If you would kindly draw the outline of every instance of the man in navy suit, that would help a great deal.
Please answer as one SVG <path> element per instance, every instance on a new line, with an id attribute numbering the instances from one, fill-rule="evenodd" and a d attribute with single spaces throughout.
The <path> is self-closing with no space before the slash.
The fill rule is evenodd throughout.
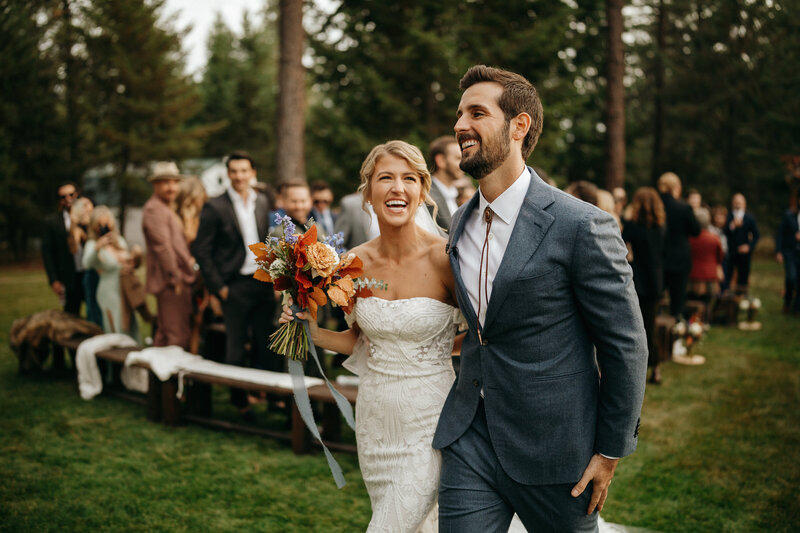
<path id="1" fill-rule="evenodd" d="M 725 228 L 725 233 L 727 238 L 729 250 L 729 259 L 726 266 L 724 285 L 723 289 L 729 289 L 732 285 L 734 269 L 737 273 L 736 286 L 736 292 L 747 293 L 752 255 L 760 235 L 754 216 L 746 210 L 746 200 L 743 194 L 737 193 L 732 196 L 732 210 L 728 217 Z"/>
<path id="2" fill-rule="evenodd" d="M 609 215 L 544 183 L 525 162 L 533 150 L 542 128 L 542 107 L 533 84 L 518 74 L 479 65 L 470 68 L 461 81 L 462 94 L 455 131 L 462 153 L 461 169 L 480 181 L 480 191 L 456 212 L 451 227 L 448 251 L 456 282 L 459 305 L 470 326 L 461 350 L 461 371 L 444 405 L 432 446 L 443 451 L 439 501 L 439 530 L 443 532 L 506 532 L 515 512 L 530 531 L 597 531 L 597 515 L 603 504 L 619 458 L 635 451 L 646 376 L 647 346 L 643 323 L 623 242 L 616 221 Z"/>
<path id="3" fill-rule="evenodd" d="M 798 189 L 796 207 L 785 212 L 781 220 L 776 236 L 776 259 L 785 266 L 785 289 L 783 311 L 785 313 L 792 312 L 800 315 L 800 191 Z"/>

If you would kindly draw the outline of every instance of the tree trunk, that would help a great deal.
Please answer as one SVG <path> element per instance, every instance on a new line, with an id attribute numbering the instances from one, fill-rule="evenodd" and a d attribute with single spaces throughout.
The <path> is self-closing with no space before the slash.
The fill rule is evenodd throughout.
<path id="1" fill-rule="evenodd" d="M 66 130 L 68 151 L 67 178 L 81 185 L 81 177 L 78 170 L 79 150 L 78 119 L 75 84 L 75 69 L 72 48 L 75 43 L 73 31 L 71 8 L 71 0 L 63 0 L 62 7 L 63 40 L 61 44 L 62 59 L 64 66 L 64 98 L 66 114 Z"/>
<path id="2" fill-rule="evenodd" d="M 654 105 L 653 128 L 653 148 L 651 164 L 651 177 L 654 184 L 663 170 L 661 161 L 662 157 L 663 121 L 663 97 L 664 75 L 663 58 L 665 51 L 665 45 L 666 17 L 664 1 L 660 0 L 658 8 L 658 15 L 656 33 L 656 38 L 657 48 L 654 63 Z"/>
<path id="3" fill-rule="evenodd" d="M 625 128 L 624 73 L 624 57 L 622 35 L 624 22 L 622 12 L 623 0 L 607 0 L 606 5 L 608 28 L 607 92 L 607 150 L 605 187 L 609 191 L 615 188 L 624 186 L 625 176 Z"/>
<path id="4" fill-rule="evenodd" d="M 279 86 L 277 118 L 276 182 L 280 183 L 290 181 L 306 181 L 304 155 L 305 99 L 304 69 L 302 62 L 305 35 L 302 23 L 303 7 L 303 0 L 280 0 L 280 11 L 279 34 L 280 41 L 279 62 Z"/>

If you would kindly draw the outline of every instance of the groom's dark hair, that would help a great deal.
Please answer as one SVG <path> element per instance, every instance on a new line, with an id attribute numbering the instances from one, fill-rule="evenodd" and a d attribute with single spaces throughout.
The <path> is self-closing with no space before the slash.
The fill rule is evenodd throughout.
<path id="1" fill-rule="evenodd" d="M 460 87 L 462 91 L 477 83 L 484 82 L 493 82 L 498 83 L 504 88 L 498 103 L 504 114 L 507 123 L 522 112 L 527 113 L 531 118 L 531 124 L 522 146 L 522 157 L 526 160 L 533 151 L 535 146 L 542 131 L 543 119 L 543 108 L 535 87 L 525 77 L 509 71 L 483 65 L 475 65 L 468 70 L 460 81 Z"/>

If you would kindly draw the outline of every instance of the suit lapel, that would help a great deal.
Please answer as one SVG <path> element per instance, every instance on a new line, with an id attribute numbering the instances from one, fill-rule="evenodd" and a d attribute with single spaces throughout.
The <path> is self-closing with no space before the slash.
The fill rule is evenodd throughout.
<path id="1" fill-rule="evenodd" d="M 461 275 L 459 260 L 458 240 L 462 234 L 467 220 L 472 212 L 479 203 L 479 194 L 476 192 L 463 209 L 458 212 L 455 216 L 455 223 L 451 229 L 450 239 L 447 246 L 451 266 L 456 284 L 457 296 L 460 309 L 469 322 L 473 324 L 477 324 L 477 315 L 472 305 Z"/>
<path id="2" fill-rule="evenodd" d="M 261 241 L 265 240 L 269 229 L 269 212 L 267 198 L 262 194 L 251 191 L 256 195 L 255 210 L 255 214 L 258 233 L 259 238 Z"/>
<path id="3" fill-rule="evenodd" d="M 225 200 L 225 204 L 229 212 L 228 215 L 231 219 L 237 232 L 241 241 L 243 239 L 243 235 L 233 203 L 229 190 L 228 192 L 227 190 L 224 196 Z"/>
<path id="4" fill-rule="evenodd" d="M 488 331 L 496 315 L 515 279 L 537 250 L 555 218 L 544 210 L 548 206 L 554 201 L 553 193 L 549 188 L 536 174 L 533 169 L 529 169 L 531 173 L 531 182 L 524 201 L 519 213 L 504 255 L 493 282 L 492 290 L 484 323 L 484 330 Z"/>

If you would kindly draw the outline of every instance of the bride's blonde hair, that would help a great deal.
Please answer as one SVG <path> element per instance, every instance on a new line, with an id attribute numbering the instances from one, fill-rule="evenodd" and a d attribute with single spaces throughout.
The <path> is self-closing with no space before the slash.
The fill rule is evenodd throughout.
<path id="1" fill-rule="evenodd" d="M 438 208 L 430 195 L 432 179 L 421 151 L 415 146 L 400 140 L 392 140 L 374 147 L 369 153 L 362 164 L 360 172 L 361 182 L 357 190 L 362 196 L 362 206 L 366 211 L 366 203 L 371 194 L 371 179 L 374 173 L 378 160 L 385 155 L 391 155 L 405 160 L 420 179 L 423 193 L 423 200 L 425 204 L 433 206 L 434 210 L 432 217 L 435 221 Z"/>

